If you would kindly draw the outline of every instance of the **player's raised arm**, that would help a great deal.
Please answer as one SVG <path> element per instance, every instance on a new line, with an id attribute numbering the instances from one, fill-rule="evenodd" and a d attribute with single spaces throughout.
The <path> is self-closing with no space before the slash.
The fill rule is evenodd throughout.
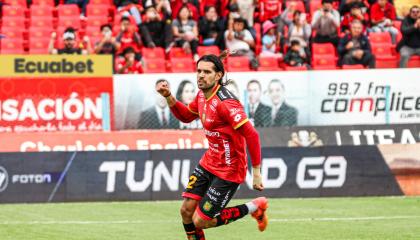
<path id="1" fill-rule="evenodd" d="M 157 83 L 156 87 L 156 91 L 163 96 L 166 100 L 171 111 L 174 115 L 176 118 L 185 123 L 188 123 L 194 120 L 198 117 L 198 114 L 193 112 L 186 106 L 176 99 L 171 93 L 169 83 L 166 81 L 162 81 Z"/>

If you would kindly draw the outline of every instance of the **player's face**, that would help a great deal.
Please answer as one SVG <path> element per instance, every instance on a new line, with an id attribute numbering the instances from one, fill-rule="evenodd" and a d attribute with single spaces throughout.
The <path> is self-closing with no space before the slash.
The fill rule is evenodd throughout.
<path id="1" fill-rule="evenodd" d="M 258 102 L 259 100 L 261 95 L 261 91 L 258 84 L 256 83 L 252 83 L 250 84 L 249 84 L 247 89 L 249 98 L 249 102 L 252 104 L 254 104 Z"/>
<path id="2" fill-rule="evenodd" d="M 282 100 L 283 90 L 280 83 L 276 82 L 274 82 L 269 85 L 269 94 L 272 101 L 274 105 L 276 105 L 280 104 Z"/>
<path id="3" fill-rule="evenodd" d="M 189 104 L 190 103 L 194 100 L 195 94 L 195 89 L 193 85 L 194 84 L 188 83 L 184 86 L 182 93 L 182 97 L 181 101 L 185 104 Z"/>
<path id="4" fill-rule="evenodd" d="M 204 90 L 212 89 L 217 83 L 218 81 L 221 77 L 221 72 L 216 72 L 214 69 L 214 64 L 211 62 L 201 61 L 198 63 L 197 70 L 197 84 L 199 89 Z"/>

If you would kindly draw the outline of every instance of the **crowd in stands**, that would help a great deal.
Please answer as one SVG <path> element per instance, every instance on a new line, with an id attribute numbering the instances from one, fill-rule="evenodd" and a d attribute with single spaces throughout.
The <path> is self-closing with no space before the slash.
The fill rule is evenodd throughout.
<path id="1" fill-rule="evenodd" d="M 228 48 L 232 53 L 227 62 L 227 67 L 230 71 L 327 69 L 350 68 L 420 67 L 420 8 L 414 4 L 406 16 L 398 16 L 392 0 L 189 0 L 82 0 L 0 0 L 1 13 L 0 54 L 111 54 L 115 63 L 115 73 L 185 72 L 194 71 L 195 63 L 201 55 L 211 53 L 217 54 L 222 50 Z"/>

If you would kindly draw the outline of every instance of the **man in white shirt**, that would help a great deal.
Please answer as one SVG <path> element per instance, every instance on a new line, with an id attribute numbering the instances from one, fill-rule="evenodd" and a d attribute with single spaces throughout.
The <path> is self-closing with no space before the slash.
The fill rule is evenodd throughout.
<path id="1" fill-rule="evenodd" d="M 225 35 L 226 47 L 232 52 L 231 56 L 248 56 L 250 60 L 252 69 L 258 68 L 258 62 L 255 56 L 255 54 L 251 48 L 255 47 L 255 43 L 254 39 L 249 31 L 245 28 L 246 24 L 246 20 L 242 18 L 236 18 L 234 19 L 230 19 L 228 23 L 228 30 L 225 31 Z"/>
<path id="2" fill-rule="evenodd" d="M 337 30 L 340 25 L 340 15 L 338 11 L 333 8 L 333 0 L 322 0 L 322 8 L 314 12 L 312 20 L 312 27 L 316 32 L 316 34 L 313 41 L 316 43 L 332 43 L 337 46 L 339 39 L 338 35 Z"/>

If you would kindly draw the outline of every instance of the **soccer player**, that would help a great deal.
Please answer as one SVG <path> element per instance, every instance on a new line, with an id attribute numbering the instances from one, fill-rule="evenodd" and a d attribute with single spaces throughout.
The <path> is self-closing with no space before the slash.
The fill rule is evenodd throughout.
<path id="1" fill-rule="evenodd" d="M 245 204 L 227 208 L 226 207 L 241 183 L 243 183 L 247 172 L 247 163 L 245 141 L 251 156 L 253 172 L 253 188 L 262 192 L 263 188 L 260 171 L 261 159 L 261 149 L 258 133 L 248 120 L 242 106 L 237 98 L 225 87 L 226 83 L 223 79 L 225 72 L 222 60 L 229 54 L 226 50 L 220 57 L 213 55 L 204 55 L 197 61 L 197 83 L 199 90 L 193 102 L 186 106 L 175 98 L 171 93 L 168 83 L 164 81 L 157 84 L 156 89 L 167 101 L 172 113 L 181 121 L 187 123 L 199 118 L 202 122 L 209 144 L 209 148 L 205 153 L 191 175 L 187 186 L 183 194 L 184 199 L 180 211 L 188 240 L 205 240 L 203 229 L 215 227 L 227 224 L 239 219 L 249 214 L 257 220 L 258 230 L 265 231 L 268 221 L 265 211 L 268 207 L 267 198 L 259 197 Z"/>

